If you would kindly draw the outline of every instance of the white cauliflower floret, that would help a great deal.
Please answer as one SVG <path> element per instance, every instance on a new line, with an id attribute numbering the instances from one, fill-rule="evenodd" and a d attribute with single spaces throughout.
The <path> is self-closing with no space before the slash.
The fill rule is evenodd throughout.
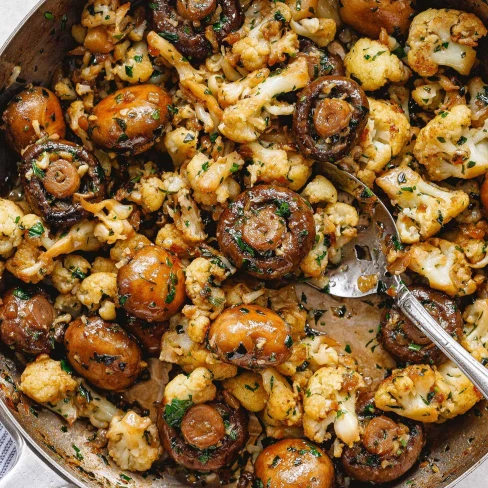
<path id="1" fill-rule="evenodd" d="M 309 182 L 300 195 L 307 200 L 312 204 L 321 203 L 325 202 L 328 203 L 333 203 L 337 202 L 338 196 L 337 190 L 331 182 L 325 177 L 321 175 L 317 175 L 313 180 Z"/>
<path id="2" fill-rule="evenodd" d="M 98 428 L 106 429 L 115 415 L 124 415 L 115 405 L 99 394 L 81 382 L 76 397 L 75 402 L 79 411 L 79 416 L 88 418 L 91 424 Z"/>
<path id="3" fill-rule="evenodd" d="M 239 40 L 232 45 L 232 54 L 243 67 L 248 71 L 252 71 L 269 66 L 285 61 L 286 55 L 293 56 L 298 52 L 299 46 L 297 34 L 286 29 L 287 24 L 291 21 L 292 15 L 290 8 L 284 4 L 276 4 L 271 10 L 257 25 L 253 25 L 249 31 Z"/>
<path id="4" fill-rule="evenodd" d="M 358 177 L 369 186 L 373 185 L 376 175 L 384 170 L 385 166 L 396 156 L 399 154 L 410 139 L 410 124 L 402 109 L 394 103 L 389 103 L 386 101 L 369 98 L 370 112 L 369 118 L 365 129 L 362 134 L 360 144 L 362 149 L 362 153 L 360 158 L 361 168 L 358 173 Z"/>
<path id="5" fill-rule="evenodd" d="M 117 66 L 113 69 L 113 73 L 117 75 L 123 80 L 131 84 L 144 83 L 152 76 L 154 70 L 150 58 L 149 59 L 147 44 L 143 41 L 134 43 L 126 52 L 123 64 Z"/>
<path id="6" fill-rule="evenodd" d="M 141 471 L 145 471 L 151 468 L 152 464 L 161 456 L 163 451 L 160 444 L 158 430 L 149 417 L 141 417 L 135 412 L 130 410 L 122 416 L 115 416 L 112 420 L 107 434 L 108 444 L 108 452 L 119 468 L 124 470 Z"/>
<path id="7" fill-rule="evenodd" d="M 326 336 L 317 336 L 308 336 L 301 342 L 306 346 L 307 352 L 307 361 L 311 369 L 315 371 L 321 367 L 326 366 L 335 366 L 339 364 L 339 357 L 336 350 L 328 344 Z"/>
<path id="8" fill-rule="evenodd" d="M 284 186 L 296 191 L 303 187 L 307 180 L 311 176 L 313 161 L 294 151 L 290 150 L 288 151 L 278 145 L 273 144 L 266 146 L 259 142 L 253 142 L 241 146 L 240 151 L 246 160 L 251 159 L 253 160 L 246 168 L 249 174 L 246 180 L 246 184 L 250 187 L 259 182 Z"/>
<path id="9" fill-rule="evenodd" d="M 253 412 L 258 412 L 264 409 L 268 398 L 268 394 L 264 388 L 262 377 L 256 373 L 248 371 L 245 371 L 235 377 L 224 380 L 222 384 L 224 389 L 230 392 L 241 404 L 246 410 Z"/>
<path id="10" fill-rule="evenodd" d="M 192 248 L 191 244 L 185 240 L 183 234 L 172 222 L 163 226 L 159 231 L 156 237 L 155 244 L 176 254 L 181 258 L 190 258 L 191 256 L 190 252 Z"/>
<path id="11" fill-rule="evenodd" d="M 449 66 L 463 75 L 468 75 L 476 60 L 476 53 L 473 47 L 477 46 L 479 39 L 486 35 L 487 31 L 480 19 L 473 14 L 451 9 L 429 9 L 416 15 L 410 27 L 407 43 L 409 49 L 407 58 L 409 66 L 415 71 L 422 76 L 428 77 L 436 74 L 440 66 Z"/>
<path id="12" fill-rule="evenodd" d="M 116 21 L 116 12 L 120 5 L 119 0 L 89 0 L 85 6 L 82 15 L 82 24 L 86 27 L 96 27 L 100 25 L 113 25 Z"/>
<path id="13" fill-rule="evenodd" d="M 185 401 L 191 400 L 195 404 L 210 402 L 215 398 L 217 389 L 213 382 L 213 373 L 204 367 L 198 367 L 187 376 L 183 374 L 178 375 L 167 384 L 165 389 L 163 401 L 164 405 L 170 405 L 174 400 Z"/>
<path id="14" fill-rule="evenodd" d="M 434 235 L 447 223 L 467 208 L 469 204 L 469 196 L 462 191 L 453 191 L 439 187 L 422 179 L 420 175 L 406 166 L 392 169 L 376 180 L 377 185 L 384 190 L 390 199 L 392 204 L 399 209 L 397 220 L 397 225 L 401 240 L 405 243 L 412 243 L 429 238 Z"/>
<path id="15" fill-rule="evenodd" d="M 266 404 L 264 412 L 264 418 L 267 423 L 274 426 L 285 425 L 289 426 L 300 425 L 302 420 L 302 407 L 299 400 L 298 393 L 294 391 L 284 376 L 273 368 L 266 368 L 262 373 L 263 386 L 269 397 Z"/>
<path id="16" fill-rule="evenodd" d="M 62 314 L 70 314 L 73 319 L 81 315 L 83 306 L 76 296 L 69 293 L 66 294 L 58 294 L 55 300 L 54 305 L 55 309 Z"/>
<path id="17" fill-rule="evenodd" d="M 21 376 L 20 390 L 32 399 L 39 403 L 49 403 L 54 404 L 68 396 L 70 392 L 74 392 L 78 386 L 78 382 L 67 372 L 63 369 L 61 361 L 57 361 L 50 359 L 48 355 L 43 354 L 38 356 L 35 362 L 28 364 Z"/>
<path id="18" fill-rule="evenodd" d="M 480 77 L 475 77 L 468 82 L 467 87 L 470 98 L 469 105 L 472 114 L 471 121 L 472 127 L 482 127 L 488 116 L 488 87 Z"/>
<path id="19" fill-rule="evenodd" d="M 86 276 L 91 267 L 90 262 L 80 255 L 70 254 L 63 259 L 56 262 L 54 269 L 51 275 L 51 279 L 54 286 L 60 293 L 65 294 L 71 292 Z"/>
<path id="20" fill-rule="evenodd" d="M 236 151 L 225 156 L 219 157 L 215 160 L 202 153 L 197 153 L 191 160 L 186 168 L 188 180 L 193 190 L 193 196 L 196 201 L 205 205 L 215 205 L 218 203 L 223 204 L 230 198 L 236 197 L 240 192 L 240 185 L 232 178 L 232 174 L 240 170 L 244 163 L 244 161 Z"/>
<path id="21" fill-rule="evenodd" d="M 181 127 L 175 129 L 166 133 L 164 137 L 164 143 L 165 147 L 173 161 L 174 167 L 179 167 L 195 155 L 198 142 L 198 132 L 190 130 Z"/>
<path id="22" fill-rule="evenodd" d="M 147 213 L 155 212 L 160 209 L 163 204 L 165 197 L 163 180 L 155 176 L 150 176 L 148 177 L 142 177 L 134 186 L 128 197 L 129 200 L 140 205 Z"/>
<path id="23" fill-rule="evenodd" d="M 90 203 L 81 198 L 81 204 L 83 208 L 94 215 L 100 222 L 95 226 L 94 233 L 95 237 L 102 243 L 113 244 L 118 240 L 124 240 L 135 232 L 128 220 L 133 210 L 133 205 L 124 205 L 116 200 L 112 199 L 104 200 L 98 203 Z"/>
<path id="24" fill-rule="evenodd" d="M 312 17 L 300 20 L 291 20 L 290 25 L 291 29 L 299 36 L 307 37 L 321 47 L 325 47 L 333 41 L 335 37 L 337 28 L 336 23 L 333 19 Z"/>
<path id="25" fill-rule="evenodd" d="M 432 288 L 443 291 L 451 296 L 463 296 L 471 294 L 476 291 L 476 284 L 471 278 L 471 270 L 463 253 L 456 244 L 443 239 L 435 238 L 431 238 L 426 241 L 413 244 L 409 250 L 409 261 L 408 268 L 426 278 Z"/>
<path id="26" fill-rule="evenodd" d="M 488 299 L 477 299 L 473 304 L 466 307 L 463 317 L 464 321 L 464 332 L 462 340 L 463 345 L 476 359 L 484 364 L 488 364 Z"/>
<path id="27" fill-rule="evenodd" d="M 5 199 L 0 199 L 0 256 L 5 258 L 9 257 L 17 246 L 19 246 L 22 241 L 22 232 L 18 224 L 20 220 L 24 215 L 23 211 L 13 202 Z"/>
<path id="28" fill-rule="evenodd" d="M 484 230 L 482 230 L 486 225 L 486 221 L 479 221 L 479 225 L 473 224 L 462 224 L 443 234 L 443 238 L 444 238 L 458 245 L 462 250 L 471 268 L 479 269 L 484 268 L 488 263 L 488 243 L 486 239 L 486 235 Z"/>
<path id="29" fill-rule="evenodd" d="M 315 372 L 309 381 L 303 398 L 304 412 L 304 429 L 305 435 L 315 442 L 322 442 L 331 436 L 326 433 L 327 426 L 333 423 L 336 436 L 349 446 L 359 440 L 359 421 L 355 411 L 356 396 L 358 388 L 362 388 L 366 385 L 358 372 L 341 366 L 336 367 L 324 367 Z"/>
<path id="30" fill-rule="evenodd" d="M 442 402 L 448 397 L 449 389 L 442 377 L 435 368 L 427 365 L 410 365 L 403 369 L 398 369 L 393 371 L 391 376 L 384 380 L 378 388 L 374 399 L 376 407 L 385 411 L 390 411 L 408 418 L 426 423 L 436 422 L 439 418 Z"/>
<path id="31" fill-rule="evenodd" d="M 218 99 L 221 106 L 225 108 L 234 104 L 240 99 L 248 97 L 253 89 L 254 88 L 261 83 L 268 77 L 270 72 L 266 67 L 262 69 L 256 70 L 250 73 L 246 76 L 235 81 L 221 84 L 218 93 Z"/>
<path id="32" fill-rule="evenodd" d="M 227 137 L 236 142 L 242 143 L 255 141 L 267 127 L 267 121 L 261 116 L 261 112 L 266 105 L 271 103 L 276 96 L 283 93 L 287 93 L 295 91 L 305 87 L 310 82 L 306 58 L 299 57 L 279 73 L 269 77 L 262 83 L 256 86 L 250 93 L 249 97 L 239 100 L 233 105 L 226 108 L 223 113 L 222 122 L 219 126 L 219 130 Z"/>
<path id="33" fill-rule="evenodd" d="M 105 320 L 115 320 L 115 302 L 117 298 L 117 274 L 109 272 L 99 272 L 92 274 L 83 280 L 75 295 L 81 303 L 87 307 L 90 311 L 94 311 L 98 310 L 101 317 Z"/>
<path id="34" fill-rule="evenodd" d="M 471 110 L 465 105 L 456 105 L 448 111 L 442 111 L 419 132 L 414 149 L 414 154 L 418 161 L 425 166 L 430 178 L 435 181 L 443 180 L 452 176 L 457 178 L 468 179 L 483 175 L 488 171 L 488 121 L 485 121 L 484 126 L 480 128 L 470 128 L 471 122 Z"/>
<path id="35" fill-rule="evenodd" d="M 357 81 L 365 91 L 373 91 L 378 89 L 390 82 L 402 82 L 408 79 L 410 73 L 408 69 L 397 56 L 391 53 L 388 47 L 378 41 L 367 38 L 360 38 L 346 56 L 344 62 L 347 76 Z"/>

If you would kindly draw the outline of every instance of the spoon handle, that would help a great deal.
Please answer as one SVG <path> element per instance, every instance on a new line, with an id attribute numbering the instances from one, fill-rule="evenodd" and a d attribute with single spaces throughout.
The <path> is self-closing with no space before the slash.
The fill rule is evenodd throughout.
<path id="1" fill-rule="evenodd" d="M 456 364 L 459 368 L 471 381 L 485 398 L 488 399 L 488 370 L 479 362 L 461 345 L 436 322 L 421 304 L 402 283 L 397 290 L 395 301 L 397 305 L 410 320 L 434 343 L 439 347 L 446 356 Z"/>

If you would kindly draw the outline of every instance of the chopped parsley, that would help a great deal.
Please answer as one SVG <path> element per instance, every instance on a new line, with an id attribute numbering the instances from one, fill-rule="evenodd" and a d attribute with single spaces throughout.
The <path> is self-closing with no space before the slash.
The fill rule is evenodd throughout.
<path id="1" fill-rule="evenodd" d="M 167 404 L 164 409 L 163 417 L 167 424 L 172 427 L 179 427 L 181 423 L 183 417 L 188 408 L 190 408 L 193 404 L 192 398 L 191 394 L 188 400 L 180 400 L 176 398 L 173 399 L 170 404 Z"/>

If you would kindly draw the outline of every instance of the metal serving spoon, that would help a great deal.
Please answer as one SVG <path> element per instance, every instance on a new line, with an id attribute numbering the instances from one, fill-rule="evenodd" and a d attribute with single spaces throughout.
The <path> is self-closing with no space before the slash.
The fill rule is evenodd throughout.
<path id="1" fill-rule="evenodd" d="M 384 252 L 386 238 L 401 243 L 393 217 L 382 202 L 368 187 L 355 177 L 329 163 L 321 163 L 321 173 L 329 179 L 335 186 L 356 197 L 361 205 L 361 200 L 368 200 L 367 212 L 371 217 L 369 225 L 359 229 L 358 236 L 343 247 L 343 258 L 339 266 L 328 274 L 329 280 L 328 292 L 334 296 L 348 298 L 357 298 L 377 293 L 378 287 L 374 286 L 367 290 L 358 286 L 358 281 L 368 276 L 377 277 L 378 284 L 383 284 L 382 288 L 394 290 L 393 297 L 396 304 L 409 319 L 460 368 L 465 375 L 473 382 L 484 397 L 488 400 L 488 370 L 475 359 L 436 322 L 417 299 L 410 292 L 399 276 L 390 274 L 387 270 L 387 261 Z"/>

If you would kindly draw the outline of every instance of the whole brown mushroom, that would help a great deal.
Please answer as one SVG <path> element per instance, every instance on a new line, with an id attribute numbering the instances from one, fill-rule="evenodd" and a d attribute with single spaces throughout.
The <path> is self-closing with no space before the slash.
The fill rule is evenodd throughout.
<path id="1" fill-rule="evenodd" d="M 344 23 L 348 24 L 361 34 L 376 39 L 379 37 L 382 28 L 386 29 L 387 33 L 393 36 L 398 37 L 406 35 L 415 12 L 415 1 L 411 0 L 341 0 L 339 3 L 339 14 Z"/>
<path id="2" fill-rule="evenodd" d="M 222 360 L 247 369 L 259 369 L 278 365 L 288 360 L 291 355 L 291 348 L 293 344 L 290 327 L 280 316 L 271 310 L 257 305 L 243 305 L 225 309 L 212 323 L 208 332 L 208 347 Z"/>
<path id="3" fill-rule="evenodd" d="M 308 441 L 300 439 L 284 439 L 265 448 L 258 456 L 255 462 L 255 478 L 261 482 L 260 486 L 272 488 L 332 488 L 334 484 L 334 468 L 332 462 L 325 451 Z"/>
<path id="4" fill-rule="evenodd" d="M 170 116 L 168 107 L 172 102 L 168 93 L 156 85 L 144 84 L 123 88 L 109 95 L 95 106 L 88 120 L 88 130 L 95 145 L 106 150 L 119 152 L 130 155 L 137 155 L 149 149 L 161 135 Z"/>
<path id="5" fill-rule="evenodd" d="M 44 136 L 49 136 L 57 134 L 61 139 L 65 137 L 66 127 L 60 102 L 54 93 L 48 89 L 43 87 L 30 87 L 17 95 L 11 100 L 4 112 L 2 118 L 6 127 L 6 138 L 9 144 L 14 150 L 20 154 L 27 146 L 34 143 Z"/>
<path id="6" fill-rule="evenodd" d="M 141 352 L 139 347 L 118 324 L 107 322 L 97 316 L 87 317 L 83 316 L 70 323 L 65 333 L 65 342 L 67 357 L 76 372 L 95 386 L 109 391 L 121 391 L 126 389 L 134 383 L 142 369 Z"/>
<path id="7" fill-rule="evenodd" d="M 144 247 L 136 252 L 128 263 L 121 267 L 118 272 L 117 281 L 119 297 L 119 302 L 129 314 L 147 321 L 162 322 L 174 315 L 183 305 L 185 298 L 185 278 L 181 263 L 176 256 L 157 246 L 152 245 Z"/>
<path id="8" fill-rule="evenodd" d="M 41 289 L 32 294 L 18 287 L 8 291 L 3 298 L 3 302 L 0 312 L 0 335 L 2 342 L 17 352 L 36 355 L 44 353 L 49 354 L 54 346 L 54 330 L 53 323 L 57 314 L 47 294 Z"/>

